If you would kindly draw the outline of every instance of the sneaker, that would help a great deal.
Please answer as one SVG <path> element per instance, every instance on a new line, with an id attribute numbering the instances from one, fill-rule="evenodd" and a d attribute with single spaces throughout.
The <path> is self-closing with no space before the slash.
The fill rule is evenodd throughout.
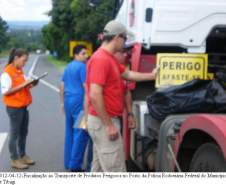
<path id="1" fill-rule="evenodd" d="M 29 156 L 26 155 L 24 156 L 19 160 L 24 164 L 29 165 L 34 165 L 35 163 L 36 162 L 32 160 Z"/>
<path id="2" fill-rule="evenodd" d="M 23 163 L 19 160 L 13 160 L 11 161 L 11 165 L 13 168 L 20 169 L 27 169 L 29 166 L 28 165 Z"/>

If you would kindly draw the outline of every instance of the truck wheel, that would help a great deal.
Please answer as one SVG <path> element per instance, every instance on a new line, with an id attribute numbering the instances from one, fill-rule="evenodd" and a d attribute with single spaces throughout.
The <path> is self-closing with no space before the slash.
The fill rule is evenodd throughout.
<path id="1" fill-rule="evenodd" d="M 217 145 L 212 143 L 208 143 L 204 144 L 200 147 L 198 149 L 195 153 L 191 162 L 190 166 L 189 171 L 194 172 L 225 172 L 226 170 L 226 163 L 223 155 L 221 151 Z"/>

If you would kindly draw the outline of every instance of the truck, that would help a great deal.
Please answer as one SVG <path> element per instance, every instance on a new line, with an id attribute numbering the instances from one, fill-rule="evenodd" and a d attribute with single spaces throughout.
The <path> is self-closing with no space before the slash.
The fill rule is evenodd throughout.
<path id="1" fill-rule="evenodd" d="M 226 61 L 226 0 L 169 0 L 116 0 L 114 12 L 117 12 L 115 19 L 125 25 L 128 30 L 133 33 L 128 39 L 126 44 L 132 46 L 131 60 L 131 70 L 141 72 L 148 72 L 152 71 L 156 64 L 158 54 L 163 53 L 169 53 L 208 54 L 208 65 L 213 64 L 223 69 Z M 154 82 L 134 82 L 129 85 L 132 92 L 134 113 L 137 120 L 137 126 L 135 130 L 128 130 L 127 117 L 126 109 L 123 118 L 123 125 L 124 123 L 123 135 L 126 159 L 133 162 L 143 171 L 176 172 L 174 171 L 182 172 L 191 171 L 208 172 L 206 171 L 219 172 L 226 171 L 226 114 L 203 113 L 183 114 L 168 115 L 161 123 L 151 118 L 147 108 L 146 97 L 156 90 Z M 101 2 L 96 0 L 92 4 Z"/>

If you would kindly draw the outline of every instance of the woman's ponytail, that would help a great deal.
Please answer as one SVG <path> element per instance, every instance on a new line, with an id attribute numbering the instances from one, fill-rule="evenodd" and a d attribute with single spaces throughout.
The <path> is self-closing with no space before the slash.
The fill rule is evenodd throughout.
<path id="1" fill-rule="evenodd" d="M 20 57 L 24 55 L 28 55 L 29 54 L 28 51 L 25 50 L 21 48 L 16 48 L 18 49 L 14 48 L 10 51 L 8 62 L 7 66 L 8 65 L 10 64 L 14 61 L 15 57 Z"/>
<path id="2" fill-rule="evenodd" d="M 8 61 L 8 65 L 12 63 L 15 57 L 15 54 L 16 48 L 13 48 L 10 52 Z"/>

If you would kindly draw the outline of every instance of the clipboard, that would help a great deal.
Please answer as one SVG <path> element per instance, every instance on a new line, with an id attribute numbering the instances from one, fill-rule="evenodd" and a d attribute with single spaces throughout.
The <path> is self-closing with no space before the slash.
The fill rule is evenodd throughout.
<path id="1" fill-rule="evenodd" d="M 32 83 L 36 82 L 41 79 L 48 75 L 48 72 L 43 73 L 42 75 L 35 78 L 24 86 L 27 87 L 29 85 L 34 84 Z"/>
<path id="2" fill-rule="evenodd" d="M 40 76 L 34 79 L 35 80 L 39 80 L 43 78 L 48 75 L 48 72 L 43 73 L 41 76 Z"/>

